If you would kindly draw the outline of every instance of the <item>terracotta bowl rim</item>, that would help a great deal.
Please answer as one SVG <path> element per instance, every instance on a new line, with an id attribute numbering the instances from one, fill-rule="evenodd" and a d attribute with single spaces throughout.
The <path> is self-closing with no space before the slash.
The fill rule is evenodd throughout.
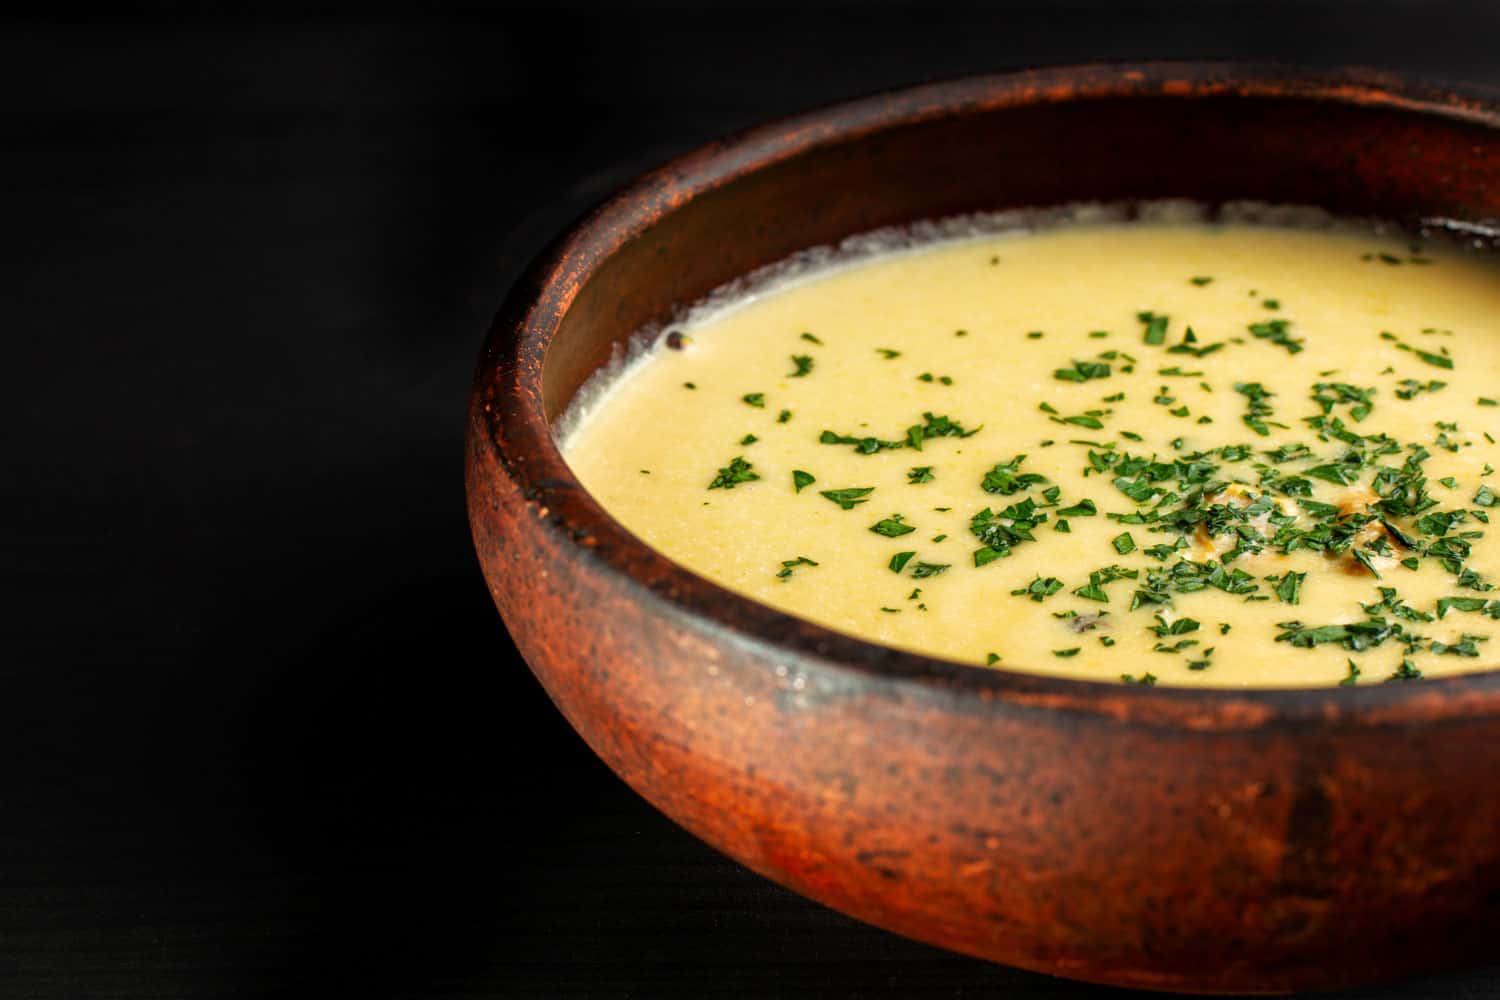
<path id="1" fill-rule="evenodd" d="M 1096 99 L 1149 98 L 1167 101 L 1209 98 L 1288 99 L 1401 110 L 1500 130 L 1500 89 L 1446 83 L 1366 68 L 1304 68 L 1275 63 L 1219 61 L 1074 64 L 955 78 L 882 92 L 766 122 L 707 143 L 639 176 L 579 219 L 537 256 L 509 292 L 487 338 L 474 382 L 473 406 L 486 446 L 564 550 L 619 577 L 644 600 L 654 600 L 724 637 L 768 648 L 804 666 L 813 663 L 855 682 L 889 685 L 950 700 L 1028 704 L 1182 728 L 1215 729 L 1348 718 L 1386 726 L 1500 716 L 1500 666 L 1465 675 L 1406 683 L 1382 683 L 1373 678 L 1355 687 L 1239 688 L 1146 686 L 1027 673 L 999 666 L 985 667 L 882 645 L 790 615 L 724 588 L 658 553 L 607 512 L 581 484 L 563 458 L 545 412 L 541 376 L 548 347 L 574 298 L 609 255 L 694 197 L 796 156 L 878 132 L 968 113 Z M 469 482 L 470 504 L 488 484 Z"/>

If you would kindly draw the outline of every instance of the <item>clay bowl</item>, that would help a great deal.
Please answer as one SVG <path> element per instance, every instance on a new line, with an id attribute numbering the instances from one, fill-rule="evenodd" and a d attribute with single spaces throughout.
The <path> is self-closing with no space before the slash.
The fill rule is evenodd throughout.
<path id="1" fill-rule="evenodd" d="M 902 653 L 812 625 L 730 593 L 657 555 L 603 511 L 561 460 L 551 427 L 580 384 L 631 334 L 736 277 L 798 251 L 879 227 L 981 210 L 1166 197 L 1320 205 L 1336 213 L 1475 233 L 1500 216 L 1500 102 L 1363 72 L 1308 73 L 1263 67 L 1192 64 L 1065 68 L 928 85 L 822 110 L 713 143 L 644 177 L 573 227 L 535 262 L 504 304 L 479 362 L 467 431 L 467 490 L 473 536 L 493 598 L 536 676 L 589 745 L 627 782 L 675 821 L 753 870 L 833 908 L 901 934 L 1003 963 L 1096 982 L 1177 990 L 1267 992 L 1357 984 L 1493 952 L 1500 901 L 1500 674 L 1334 690 L 1169 690 L 1043 678 Z"/>

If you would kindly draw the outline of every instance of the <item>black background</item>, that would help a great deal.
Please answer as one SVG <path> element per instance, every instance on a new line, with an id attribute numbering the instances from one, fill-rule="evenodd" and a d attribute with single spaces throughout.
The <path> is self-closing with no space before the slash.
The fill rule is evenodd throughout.
<path id="1" fill-rule="evenodd" d="M 579 212 L 647 165 L 767 117 L 918 80 L 1035 64 L 1131 58 L 1276 58 L 1311 64 L 1364 64 L 1500 85 L 1500 4 L 1482 2 L 865 5 L 435 10 L 385 19 L 357 9 L 157 7 L 134 16 L 0 24 L 0 167 L 8 293 L 0 374 L 0 564 L 8 584 L 0 631 L 0 996 L 651 996 L 684 993 L 1077 997 L 1096 990 L 948 955 L 854 923 L 761 881 L 679 831 L 611 776 L 568 728 L 516 657 L 479 577 L 463 510 L 460 437 L 472 363 L 497 302 L 526 259 Z M 1361 997 L 1500 997 L 1499 965 L 1359 992 Z"/>

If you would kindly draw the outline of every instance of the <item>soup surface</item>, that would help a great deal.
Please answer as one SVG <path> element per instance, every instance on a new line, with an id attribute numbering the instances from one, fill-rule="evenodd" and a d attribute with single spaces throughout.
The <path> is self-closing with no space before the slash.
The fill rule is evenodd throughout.
<path id="1" fill-rule="evenodd" d="M 628 528 L 668 557 L 731 589 L 794 614 L 876 642 L 973 663 L 1120 683 L 1233 686 L 1307 686 L 1411 680 L 1485 668 L 1500 655 L 1500 550 L 1490 526 L 1500 492 L 1500 272 L 1486 259 L 1347 230 L 1135 223 L 1087 225 L 951 241 L 862 260 L 778 285 L 676 329 L 602 393 L 563 442 L 566 458 L 589 490 Z"/>

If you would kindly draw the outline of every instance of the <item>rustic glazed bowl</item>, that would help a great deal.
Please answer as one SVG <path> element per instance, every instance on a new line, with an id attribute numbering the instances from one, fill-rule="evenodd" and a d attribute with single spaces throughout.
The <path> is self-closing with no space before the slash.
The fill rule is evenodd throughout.
<path id="1" fill-rule="evenodd" d="M 904 935 L 1003 963 L 1097 982 L 1175 990 L 1268 992 L 1350 985 L 1495 952 L 1500 913 L 1500 674 L 1352 689 L 1226 691 L 1127 687 L 972 667 L 874 645 L 772 610 L 681 569 L 631 535 L 584 490 L 560 456 L 552 425 L 581 384 L 628 336 L 734 278 L 800 250 L 880 227 L 974 211 L 1168 197 L 1318 205 L 1331 211 L 1488 237 L 1500 211 L 1500 102 L 1362 72 L 1307 73 L 1260 67 L 1193 64 L 1066 68 L 938 83 L 819 111 L 716 142 L 647 175 L 576 225 L 536 261 L 509 296 L 479 361 L 467 432 L 467 490 L 473 536 L 491 592 L 521 651 L 560 709 L 611 768 L 675 821 L 757 872 L 841 911 Z"/>

